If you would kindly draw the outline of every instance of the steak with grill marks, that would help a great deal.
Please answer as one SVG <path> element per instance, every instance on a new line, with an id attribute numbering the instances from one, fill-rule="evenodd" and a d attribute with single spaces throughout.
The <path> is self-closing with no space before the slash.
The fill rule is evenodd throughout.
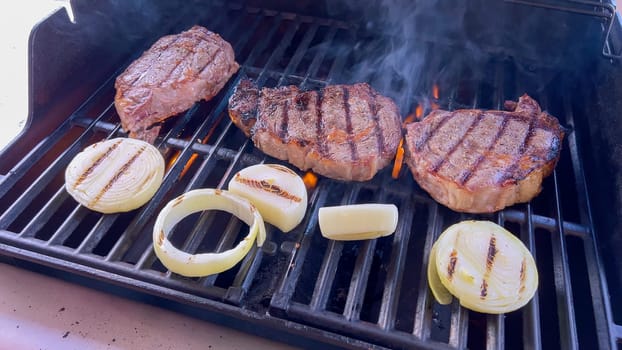
<path id="1" fill-rule="evenodd" d="M 251 80 L 245 79 L 240 82 L 229 102 L 229 113 L 232 120 L 254 142 L 255 146 L 267 154 L 279 159 L 288 161 L 302 170 L 312 169 L 316 173 L 335 179 L 362 181 L 369 180 L 381 169 L 390 163 L 394 156 L 401 137 L 401 118 L 397 107 L 391 99 L 381 95 L 365 83 L 349 85 L 330 85 L 318 90 L 302 91 L 297 86 L 287 86 L 259 89 Z"/>
<path id="2" fill-rule="evenodd" d="M 440 110 L 432 111 L 423 121 L 406 124 L 405 147 L 407 162 L 415 179 L 435 200 L 456 211 L 474 213 L 494 212 L 510 205 L 529 201 L 541 191 L 542 180 L 552 172 L 559 158 L 564 132 L 557 119 L 541 110 L 537 102 L 527 95 L 523 95 L 518 102 L 509 101 L 504 105 L 508 111 L 459 110 L 451 112 Z"/>
<path id="3" fill-rule="evenodd" d="M 116 90 L 115 105 L 123 128 L 130 133 L 130 137 L 141 139 L 152 143 L 158 135 L 160 127 L 157 123 L 188 109 L 196 102 L 202 99 L 209 100 L 217 94 L 239 67 L 235 61 L 234 52 L 230 44 L 216 34 L 201 26 L 195 26 L 179 34 L 162 37 L 129 66 L 116 80 L 115 85 Z"/>

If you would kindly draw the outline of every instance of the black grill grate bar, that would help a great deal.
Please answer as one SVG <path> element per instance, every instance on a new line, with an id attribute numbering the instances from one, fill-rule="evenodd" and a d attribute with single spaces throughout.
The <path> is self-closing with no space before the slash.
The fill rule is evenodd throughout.
<path id="1" fill-rule="evenodd" d="M 241 266 L 234 279 L 231 287 L 229 287 L 225 296 L 225 299 L 230 303 L 240 304 L 242 299 L 243 299 L 251 285 L 261 264 L 263 256 L 263 250 L 255 245 L 251 248 L 250 252 L 246 255 L 241 263 Z"/>
<path id="2" fill-rule="evenodd" d="M 324 309 L 326 305 L 334 279 L 343 247 L 343 242 L 332 240 L 328 244 L 323 262 L 320 269 L 320 272 L 317 278 L 311 301 L 309 306 L 311 310 L 315 311 Z"/>
<path id="3" fill-rule="evenodd" d="M 559 324 L 561 343 L 562 349 L 577 349 L 578 345 L 578 339 L 574 309 L 573 304 L 573 296 L 570 278 L 570 270 L 566 246 L 566 241 L 564 229 L 562 224 L 563 220 L 560 188 L 558 180 L 557 169 L 554 169 L 552 174 L 554 187 L 554 201 L 555 217 L 557 224 L 552 236 L 553 269 L 556 289 L 561 292 L 556 293 L 557 299 L 557 309 L 559 317 Z M 547 96 L 543 95 L 539 99 L 544 110 L 548 108 L 548 100 Z"/>
<path id="4" fill-rule="evenodd" d="M 93 131 L 94 123 L 92 123 L 82 135 L 57 158 L 53 162 L 27 189 L 0 217 L 0 228 L 7 228 L 27 207 L 53 179 L 70 161 L 84 146 L 88 142 L 89 138 Z M 112 103 L 98 116 L 97 120 L 103 119 L 111 109 Z M 57 136 L 62 139 L 63 134 Z"/>
<path id="5" fill-rule="evenodd" d="M 486 317 L 487 326 L 486 327 L 486 350 L 500 349 L 501 350 L 505 348 L 505 325 L 504 321 L 505 315 L 501 314 L 487 314 Z"/>
<path id="6" fill-rule="evenodd" d="M 268 60 L 263 66 L 259 76 L 256 81 L 258 86 L 263 86 L 266 78 L 268 77 L 265 74 L 266 70 L 273 65 L 274 62 L 282 58 L 283 54 L 286 49 L 290 44 L 294 36 L 298 30 L 300 26 L 301 17 L 297 17 L 293 24 L 292 28 L 288 28 L 284 37 L 280 41 L 279 46 L 273 51 Z M 284 71 L 282 79 L 285 75 Z"/>
<path id="7" fill-rule="evenodd" d="M 93 251 L 97 245 L 98 242 L 102 239 L 104 234 L 111 228 L 114 220 L 104 220 L 104 217 L 101 217 L 91 230 L 86 235 L 75 251 L 78 254 L 89 253 Z M 89 212 L 89 210 L 82 206 L 77 206 L 68 218 L 58 230 L 59 233 L 64 231 L 73 232 L 84 218 Z M 49 244 L 57 244 L 54 236 L 49 240 Z"/>
<path id="8" fill-rule="evenodd" d="M 488 350 L 499 349 L 503 349 L 505 346 L 505 331 L 504 314 L 498 315 L 487 315 L 486 320 L 486 347 Z M 495 108 L 498 110 L 503 110 L 505 90 L 503 65 L 500 61 L 495 64 L 495 73 L 494 84 L 495 88 L 494 97 Z M 505 217 L 503 211 L 501 211 L 495 214 L 497 224 L 502 227 L 505 225 Z"/>
<path id="9" fill-rule="evenodd" d="M 300 243 L 292 245 L 289 264 L 282 280 L 270 303 L 272 314 L 284 311 L 289 304 L 294 293 L 297 282 L 302 272 L 303 265 L 306 255 L 312 244 L 314 234 L 318 228 L 318 209 L 325 203 L 330 183 L 329 181 L 319 181 L 317 186 L 311 196 L 309 203 L 308 209 L 310 213 L 306 219 L 301 224 L 304 229 Z M 286 248 L 285 243 L 281 245 L 281 249 Z M 300 263 L 295 262 L 300 261 Z"/>
<path id="10" fill-rule="evenodd" d="M 458 298 L 454 297 L 450 307 L 451 312 L 450 321 L 449 339 L 448 343 L 452 346 L 458 349 L 463 349 L 467 347 L 468 330 L 469 320 L 469 310 L 461 306 Z M 467 215 L 462 212 L 459 216 L 459 223 L 467 219 Z M 475 98 L 476 102 L 477 98 Z"/>
<path id="11" fill-rule="evenodd" d="M 530 220 L 535 228 L 541 228 L 550 231 L 556 230 L 557 220 L 552 218 L 540 215 L 532 214 L 530 219 L 527 214 L 521 211 L 513 209 L 506 209 L 504 212 L 505 220 L 511 222 L 522 224 Z M 590 235 L 590 230 L 588 226 L 567 221 L 563 221 L 562 225 L 565 234 L 585 239 L 589 239 Z"/>
<path id="12" fill-rule="evenodd" d="M 337 31 L 337 27 L 331 27 L 328 33 L 325 38 L 326 49 L 320 50 L 316 55 L 312 61 L 306 74 L 303 80 L 300 85 L 303 90 L 307 87 L 310 77 L 316 76 L 317 72 L 319 69 L 325 57 L 328 52 L 328 48 L 332 46 L 333 41 Z M 327 85 L 331 78 L 330 74 L 326 82 L 323 83 Z M 332 70 L 331 73 L 335 73 Z"/>
<path id="13" fill-rule="evenodd" d="M 468 309 L 461 307 L 458 299 L 454 298 L 451 307 L 450 330 L 449 340 L 448 343 L 455 348 L 460 349 L 466 348 L 467 344 L 468 329 L 469 313 Z"/>
<path id="14" fill-rule="evenodd" d="M 217 244 L 216 249 L 215 247 L 215 252 L 220 252 L 224 251 L 227 247 L 231 247 L 233 244 L 235 239 L 235 235 L 233 233 L 235 227 L 239 228 L 240 222 L 235 220 L 232 217 L 229 222 L 223 235 Z M 217 275 L 209 275 L 211 276 L 204 277 L 200 283 L 205 286 L 213 286 L 216 280 Z"/>
<path id="15" fill-rule="evenodd" d="M 455 350 L 455 348 L 443 343 L 433 342 L 425 342 L 405 332 L 388 332 L 372 324 L 364 322 L 343 322 L 346 320 L 340 315 L 336 318 L 334 313 L 326 312 L 317 312 L 313 313 L 313 319 L 309 319 L 309 311 L 307 306 L 293 301 L 288 308 L 288 315 L 305 323 L 311 323 L 319 327 L 331 329 L 336 329 L 343 333 L 357 335 L 357 339 L 363 337 L 367 338 L 375 344 L 388 344 L 389 348 L 408 349 Z M 378 347 L 384 350 L 388 347 Z"/>
<path id="16" fill-rule="evenodd" d="M 31 237 L 41 230 L 50 219 L 55 215 L 56 211 L 60 208 L 63 203 L 69 196 L 63 185 L 61 186 L 53 196 L 51 200 L 46 203 L 41 209 L 33 218 L 23 229 L 19 235 L 21 237 Z"/>
<path id="17" fill-rule="evenodd" d="M 131 241 L 140 231 L 151 217 L 157 206 L 161 203 L 165 196 L 175 183 L 192 154 L 191 144 L 189 142 L 180 153 L 175 163 L 166 175 L 164 180 L 160 188 L 149 203 L 142 209 L 129 226 L 129 229 L 122 234 L 106 257 L 107 261 L 119 260 L 128 248 Z M 213 112 L 209 114 L 198 128 L 190 139 L 192 140 L 203 139 L 212 126 L 217 122 L 216 117 L 221 114 L 226 106 L 229 97 L 232 93 L 232 88 L 230 88 L 226 95 L 220 102 Z M 236 51 L 247 42 L 261 20 L 261 16 L 258 16 L 248 30 L 235 45 Z M 271 33 L 263 43 L 256 46 L 247 61 L 254 59 L 257 51 L 263 49 L 271 37 L 274 32 L 274 28 Z"/>
<path id="18" fill-rule="evenodd" d="M 311 42 L 315 36 L 319 27 L 318 23 L 313 23 L 311 27 L 306 31 L 304 36 L 300 42 L 299 46 L 286 67 L 279 80 L 277 85 L 282 85 L 285 79 L 291 76 L 293 71 L 298 67 L 301 61 L 308 49 Z M 271 72 L 270 70 L 266 70 L 263 72 L 269 74 L 267 75 L 282 74 L 277 72 Z"/>
<path id="19" fill-rule="evenodd" d="M 409 240 L 413 230 L 412 223 L 415 210 L 414 205 L 414 201 L 408 196 L 402 201 L 398 215 L 400 219 L 394 235 L 393 248 L 385 282 L 380 310 L 378 318 L 378 325 L 385 330 L 394 329 L 396 313 L 406 260 L 406 256 Z"/>
<path id="20" fill-rule="evenodd" d="M 161 273 L 154 271 L 144 271 L 136 272 L 130 264 L 117 262 L 111 263 L 98 256 L 90 254 L 73 254 L 73 249 L 63 246 L 46 246 L 39 240 L 28 238 L 22 239 L 12 235 L 6 235 L 4 231 L 0 230 L 3 242 L 9 245 L 35 252 L 40 252 L 46 256 L 57 257 L 67 262 L 68 267 L 74 268 L 78 271 L 96 273 L 97 270 L 106 271 L 119 275 L 118 279 L 119 281 L 126 277 L 148 282 L 182 292 L 189 293 L 200 297 L 221 298 L 224 294 L 224 290 L 215 288 L 207 289 L 201 286 L 186 283 L 185 281 L 166 279 Z"/>
<path id="21" fill-rule="evenodd" d="M 505 315 L 501 314 L 494 315 L 489 313 L 486 317 L 486 349 L 490 350 L 497 349 L 505 349 L 505 322 L 504 324 Z M 503 227 L 505 222 L 503 211 L 496 213 L 496 222 L 499 226 Z"/>
<path id="22" fill-rule="evenodd" d="M 588 230 L 585 240 L 584 249 L 587 260 L 588 275 L 594 310 L 603 310 L 594 314 L 598 334 L 606 334 L 606 337 L 598 337 L 599 345 L 600 348 L 616 348 L 615 339 L 610 335 L 614 332 L 610 328 L 613 323 L 613 317 L 611 313 L 611 307 L 608 294 L 607 281 L 603 273 L 602 262 L 597 254 L 598 246 L 593 233 Z M 566 122 L 572 130 L 567 136 L 573 168 L 579 203 L 581 222 L 589 227 L 593 227 L 592 216 L 589 203 L 589 196 L 584 171 L 584 166 L 581 158 L 579 154 L 579 142 L 577 133 L 575 131 L 574 114 L 571 105 L 571 101 L 569 95 L 564 95 L 563 105 L 566 117 Z M 618 341 L 622 340 L 622 333 L 618 335 Z M 588 96 L 585 93 L 581 96 Z"/>
<path id="23" fill-rule="evenodd" d="M 330 240 L 327 248 L 324 257 L 317 280 L 316 281 L 310 304 L 311 310 L 324 310 L 332 287 L 343 247 L 343 243 L 340 241 Z M 341 202 L 342 205 L 353 203 L 358 195 L 361 186 L 355 185 L 350 187 Z"/>
<path id="24" fill-rule="evenodd" d="M 427 271 L 429 259 L 429 254 L 434 243 L 441 232 L 443 220 L 439 212 L 439 207 L 437 203 L 434 203 L 429 206 L 430 208 L 428 215 L 426 235 L 422 257 L 421 272 L 421 279 L 419 285 L 416 308 L 412 334 L 423 340 L 427 340 L 430 336 L 431 329 L 432 315 L 429 311 L 432 305 L 435 301 L 429 290 L 427 276 Z"/>
<path id="25" fill-rule="evenodd" d="M 369 239 L 364 241 L 362 249 L 358 253 L 350 283 L 343 314 L 346 319 L 350 321 L 359 319 L 364 296 L 374 256 L 374 252 L 378 239 Z M 374 202 L 383 203 L 386 197 L 386 193 L 381 190 L 374 193 Z M 385 176 L 384 183 L 390 180 Z"/>
<path id="26" fill-rule="evenodd" d="M 552 238 L 555 286 L 562 293 L 557 293 L 557 300 L 560 328 L 561 344 L 563 349 L 577 349 L 578 345 L 578 338 L 572 297 L 572 291 L 564 231 L 562 225 L 558 225 L 558 227 Z M 555 191 L 555 207 L 557 220 L 561 223 L 562 213 L 558 181 L 557 170 L 553 170 L 553 176 Z"/>
<path id="27" fill-rule="evenodd" d="M 267 69 L 256 67 L 247 67 L 246 71 L 257 75 L 263 71 L 267 78 L 272 78 L 278 81 L 282 81 L 276 85 L 281 85 L 286 81 L 292 84 L 296 84 L 293 82 L 305 82 L 305 85 L 320 86 L 326 85 L 330 82 L 328 78 L 324 79 L 316 77 L 313 77 L 313 75 L 306 73 L 303 75 L 297 74 L 292 72 L 286 73 L 284 78 L 282 71 L 271 69 Z M 338 62 L 339 60 L 334 61 Z"/>
<path id="28" fill-rule="evenodd" d="M 535 293 L 532 299 L 523 309 L 524 315 L 522 319 L 523 335 L 523 343 L 529 348 L 536 350 L 542 349 L 541 333 L 540 308 L 539 293 Z M 525 225 L 521 225 L 521 239 L 525 244 L 535 259 L 537 259 L 536 243 L 534 234 L 535 228 L 533 217 L 533 210 L 530 203 L 527 203 L 526 208 L 526 215 L 527 219 Z"/>

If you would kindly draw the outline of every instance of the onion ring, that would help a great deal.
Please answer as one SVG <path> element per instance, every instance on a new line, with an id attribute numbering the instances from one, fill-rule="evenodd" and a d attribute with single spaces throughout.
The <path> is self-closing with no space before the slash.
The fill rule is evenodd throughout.
<path id="1" fill-rule="evenodd" d="M 153 245 L 156 254 L 164 266 L 171 271 L 187 277 L 197 277 L 220 273 L 229 269 L 238 263 L 249 251 L 256 239 L 258 247 L 264 243 L 266 235 L 264 222 L 258 210 L 247 200 L 224 190 L 212 189 L 197 189 L 181 195 L 168 203 L 160 212 L 155 223 L 153 233 Z M 249 227 L 249 233 L 237 246 L 221 253 L 213 253 L 191 254 L 176 248 L 167 238 L 168 234 L 177 223 L 190 214 L 211 209 L 223 210 L 230 213 L 245 222 Z"/>

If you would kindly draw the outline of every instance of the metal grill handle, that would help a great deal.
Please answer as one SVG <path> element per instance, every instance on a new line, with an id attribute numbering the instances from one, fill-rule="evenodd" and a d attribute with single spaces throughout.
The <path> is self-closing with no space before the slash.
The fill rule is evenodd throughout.
<path id="1" fill-rule="evenodd" d="M 610 37 L 616 14 L 616 6 L 610 3 L 594 1 L 574 0 L 569 0 L 563 3 L 557 2 L 547 2 L 539 0 L 504 0 L 505 2 L 530 6 L 561 11 L 578 14 L 596 17 L 606 21 L 604 25 L 605 29 L 602 47 L 602 55 L 607 58 L 612 59 L 622 59 L 622 50 L 618 53 L 614 53 L 610 43 Z"/>

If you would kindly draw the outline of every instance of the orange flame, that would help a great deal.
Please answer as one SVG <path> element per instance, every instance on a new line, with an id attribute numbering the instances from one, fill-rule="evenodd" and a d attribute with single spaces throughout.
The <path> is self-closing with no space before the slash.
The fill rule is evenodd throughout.
<path id="1" fill-rule="evenodd" d="M 410 113 L 404 120 L 403 123 L 404 126 L 416 120 L 417 119 L 414 113 Z"/>
<path id="2" fill-rule="evenodd" d="M 400 172 L 403 164 L 404 152 L 403 143 L 404 139 L 402 138 L 398 146 L 394 163 L 394 166 L 392 172 L 392 177 L 395 179 L 399 178 Z"/>
<path id="3" fill-rule="evenodd" d="M 183 178 L 198 157 L 198 153 L 193 153 L 188 160 L 184 166 L 178 178 L 179 179 Z M 166 169 L 167 167 L 167 172 L 175 163 L 179 157 L 182 151 L 177 151 L 171 158 L 168 163 Z M 203 139 L 197 139 L 196 141 L 199 143 L 206 144 L 215 131 L 216 127 L 214 126 Z"/>
<path id="4" fill-rule="evenodd" d="M 438 100 L 440 95 L 439 92 L 439 86 L 436 84 L 434 84 L 432 88 L 432 95 L 434 99 Z"/>
<path id="5" fill-rule="evenodd" d="M 418 121 L 419 120 L 423 117 L 423 106 L 420 104 L 418 104 L 415 110 L 415 117 Z"/>
<path id="6" fill-rule="evenodd" d="M 307 171 L 303 177 L 303 181 L 307 189 L 312 189 L 316 187 L 318 181 L 318 177 L 312 172 L 311 171 Z"/>
<path id="7" fill-rule="evenodd" d="M 190 168 L 195 161 L 198 156 L 198 153 L 193 153 L 186 164 L 184 166 L 179 176 L 179 179 L 183 178 Z"/>

